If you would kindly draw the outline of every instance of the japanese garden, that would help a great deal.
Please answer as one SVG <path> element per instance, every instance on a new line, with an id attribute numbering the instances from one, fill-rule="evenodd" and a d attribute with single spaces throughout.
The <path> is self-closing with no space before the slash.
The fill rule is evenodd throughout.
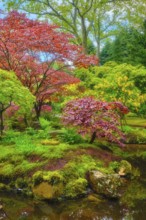
<path id="1" fill-rule="evenodd" d="M 53 0 L 1 0 L 0 5 L 0 149 L 0 219 L 9 220 L 97 220 L 144 220 L 146 215 L 146 104 L 146 15 L 145 11 L 146 5 L 145 0 Z"/>

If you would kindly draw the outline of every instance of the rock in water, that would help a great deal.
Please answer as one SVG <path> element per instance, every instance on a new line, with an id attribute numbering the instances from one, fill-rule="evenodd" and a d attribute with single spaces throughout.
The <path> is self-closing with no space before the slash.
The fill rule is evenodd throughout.
<path id="1" fill-rule="evenodd" d="M 109 198 L 117 198 L 121 197 L 121 190 L 120 190 L 123 185 L 123 181 L 119 174 L 105 174 L 99 171 L 90 171 L 89 174 L 89 183 L 91 187 L 97 194 L 101 194 Z"/>

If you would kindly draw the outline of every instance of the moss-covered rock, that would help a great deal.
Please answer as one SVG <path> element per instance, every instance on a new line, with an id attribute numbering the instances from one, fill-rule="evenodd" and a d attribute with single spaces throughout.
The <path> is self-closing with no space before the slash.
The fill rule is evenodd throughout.
<path id="1" fill-rule="evenodd" d="M 42 199 L 49 199 L 54 200 L 52 199 L 57 199 L 63 195 L 64 186 L 63 185 L 64 180 L 63 177 L 59 171 L 51 171 L 45 172 L 41 171 L 37 171 L 33 176 L 33 185 L 32 190 L 35 196 L 36 196 Z"/>
<path id="2" fill-rule="evenodd" d="M 65 197 L 72 198 L 80 197 L 81 196 L 86 194 L 87 192 L 87 187 L 88 183 L 86 179 L 82 178 L 77 178 L 79 179 L 72 180 L 67 183 L 65 188 L 64 193 Z"/>
<path id="3" fill-rule="evenodd" d="M 101 194 L 107 197 L 112 198 L 119 198 L 121 195 L 120 188 L 123 184 L 123 180 L 121 179 L 119 174 L 105 174 L 98 171 L 90 171 L 89 174 L 89 182 L 91 187 L 97 194 Z"/>
<path id="4" fill-rule="evenodd" d="M 41 199 L 48 199 L 50 200 L 57 199 L 63 195 L 63 184 L 61 183 L 54 185 L 52 185 L 47 182 L 43 182 L 38 185 L 34 187 L 33 188 L 32 190 L 35 196 Z"/>

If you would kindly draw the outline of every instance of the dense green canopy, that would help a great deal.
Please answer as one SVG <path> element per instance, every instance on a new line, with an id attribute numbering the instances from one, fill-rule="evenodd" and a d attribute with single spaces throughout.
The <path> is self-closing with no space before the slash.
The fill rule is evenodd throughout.
<path id="1" fill-rule="evenodd" d="M 17 78 L 14 72 L 11 72 L 3 70 L 0 69 L 0 124 L 1 122 L 0 126 L 1 134 L 4 127 L 3 122 L 3 114 L 6 110 L 7 109 L 13 105 L 16 105 L 20 107 L 21 114 L 26 114 L 30 112 L 33 106 L 33 104 L 35 100 L 34 96 L 32 95 L 28 89 L 29 88 L 24 87 L 21 83 Z"/>

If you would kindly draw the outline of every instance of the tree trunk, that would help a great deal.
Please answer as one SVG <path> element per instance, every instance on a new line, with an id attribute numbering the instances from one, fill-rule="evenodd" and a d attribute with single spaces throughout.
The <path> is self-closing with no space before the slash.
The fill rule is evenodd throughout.
<path id="1" fill-rule="evenodd" d="M 36 114 L 36 116 L 33 121 L 32 126 L 33 128 L 38 130 L 39 129 L 41 128 L 39 120 L 41 112 L 41 107 L 37 102 L 34 106 Z"/>
<path id="2" fill-rule="evenodd" d="M 84 17 L 81 17 L 81 21 L 82 35 L 82 45 L 84 49 L 85 54 L 87 54 L 88 50 L 87 41 L 87 30 L 86 29 Z"/>
<path id="3" fill-rule="evenodd" d="M 36 103 L 34 106 L 36 114 L 36 118 L 39 120 L 41 112 L 41 106 L 40 105 Z"/>
<path id="4" fill-rule="evenodd" d="M 28 123 L 27 118 L 28 117 L 24 116 L 24 120 L 23 118 L 25 126 L 28 127 L 29 126 Z"/>
<path id="5" fill-rule="evenodd" d="M 96 137 L 96 132 L 93 132 L 91 139 L 89 143 L 92 144 L 94 141 Z"/>

